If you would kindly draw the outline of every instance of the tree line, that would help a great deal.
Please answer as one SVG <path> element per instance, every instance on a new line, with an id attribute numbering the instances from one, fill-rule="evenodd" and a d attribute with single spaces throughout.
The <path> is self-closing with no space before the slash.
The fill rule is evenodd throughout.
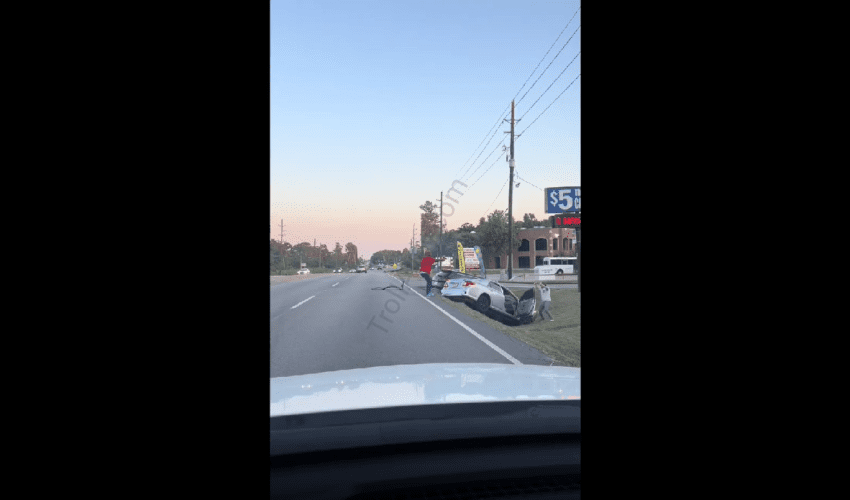
<path id="1" fill-rule="evenodd" d="M 285 241 L 270 240 L 270 255 L 269 259 L 270 271 L 274 274 L 285 271 L 299 269 L 302 262 L 310 269 L 332 269 L 339 268 L 350 269 L 362 265 L 392 264 L 397 262 L 407 268 L 413 259 L 413 266 L 417 268 L 426 248 L 435 257 L 440 255 L 440 230 L 439 206 L 429 201 L 419 207 L 423 211 L 421 215 L 420 240 L 412 249 L 404 248 L 400 250 L 385 249 L 373 253 L 368 262 L 359 256 L 357 246 L 349 241 L 344 246 L 337 241 L 332 251 L 326 244 L 314 245 L 308 242 L 303 242 L 293 245 Z M 464 247 L 480 246 L 485 262 L 492 257 L 503 255 L 507 253 L 509 243 L 507 211 L 496 210 L 485 217 L 481 217 L 477 224 L 465 223 L 449 231 L 444 218 L 442 238 L 442 256 L 456 256 L 456 242 L 460 241 Z M 512 228 L 514 245 L 519 248 L 518 234 L 521 229 L 543 225 L 547 225 L 549 221 L 538 221 L 533 214 L 525 213 L 521 222 L 514 219 Z M 416 253 L 411 260 L 411 250 Z"/>
<path id="2" fill-rule="evenodd" d="M 510 241 L 508 227 L 508 215 L 506 210 L 495 210 L 486 216 L 479 219 L 477 224 L 464 223 L 455 229 L 448 231 L 444 217 L 443 223 L 442 240 L 440 236 L 440 219 L 439 206 L 427 200 L 420 208 L 423 212 L 421 216 L 421 249 L 423 253 L 425 249 L 430 250 L 433 256 L 439 255 L 442 241 L 442 256 L 453 256 L 457 254 L 456 246 L 458 241 L 465 247 L 470 248 L 476 246 L 481 248 L 483 258 L 487 263 L 490 258 L 507 254 Z M 528 229 L 548 224 L 548 219 L 544 221 L 537 220 L 534 214 L 525 213 L 521 222 L 514 218 L 512 226 L 513 239 L 516 251 L 519 247 L 519 230 Z"/>
<path id="3" fill-rule="evenodd" d="M 337 241 L 333 251 L 329 249 L 326 244 L 314 245 L 308 242 L 303 242 L 293 245 L 288 242 L 270 239 L 270 271 L 273 273 L 284 270 L 299 269 L 302 262 L 309 268 L 335 268 L 344 267 L 351 268 L 363 263 L 363 259 L 358 257 L 358 247 L 349 241 L 344 247 Z"/>

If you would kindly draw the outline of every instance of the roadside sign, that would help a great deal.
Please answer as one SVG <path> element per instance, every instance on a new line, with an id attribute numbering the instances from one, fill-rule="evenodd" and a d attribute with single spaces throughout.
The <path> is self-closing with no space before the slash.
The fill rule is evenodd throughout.
<path id="1" fill-rule="evenodd" d="M 581 212 L 580 195 L 581 188 L 577 186 L 565 187 L 545 188 L 544 193 L 545 213 L 548 215 Z"/>
<path id="2" fill-rule="evenodd" d="M 486 272 L 480 247 L 476 246 L 472 248 L 465 248 L 458 240 L 457 244 L 458 254 L 458 268 L 461 273 L 465 273 L 473 271 L 479 271 L 484 278 L 486 278 Z"/>

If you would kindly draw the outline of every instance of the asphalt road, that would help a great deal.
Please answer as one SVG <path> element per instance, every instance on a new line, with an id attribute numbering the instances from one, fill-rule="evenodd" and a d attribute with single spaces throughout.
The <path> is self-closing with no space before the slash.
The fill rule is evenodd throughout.
<path id="1" fill-rule="evenodd" d="M 553 360 L 537 350 L 443 304 L 441 296 L 425 297 L 425 281 L 420 278 L 404 285 L 390 273 L 371 271 L 364 274 L 338 274 L 318 275 L 302 281 L 280 283 L 270 287 L 270 377 L 280 377 L 377 366 L 430 363 L 493 363 L 550 365 Z M 390 285 L 397 287 L 380 290 Z"/>

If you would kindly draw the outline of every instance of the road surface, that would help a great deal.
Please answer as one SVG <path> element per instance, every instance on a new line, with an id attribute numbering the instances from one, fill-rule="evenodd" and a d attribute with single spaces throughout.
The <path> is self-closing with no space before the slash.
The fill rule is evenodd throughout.
<path id="1" fill-rule="evenodd" d="M 430 363 L 493 363 L 550 365 L 553 360 L 537 350 L 445 305 L 438 293 L 435 297 L 425 297 L 425 282 L 420 277 L 404 285 L 390 273 L 371 271 L 364 274 L 325 274 L 291 282 L 272 281 L 270 288 L 270 377 L 279 377 L 376 366 Z"/>

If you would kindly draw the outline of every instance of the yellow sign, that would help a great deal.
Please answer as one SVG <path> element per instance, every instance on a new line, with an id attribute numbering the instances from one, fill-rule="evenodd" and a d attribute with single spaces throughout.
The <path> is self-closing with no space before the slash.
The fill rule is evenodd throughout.
<path id="1" fill-rule="evenodd" d="M 457 242 L 458 254 L 458 260 L 459 272 L 464 273 L 466 272 L 465 266 L 465 262 L 463 248 L 462 244 L 459 242 Z"/>

